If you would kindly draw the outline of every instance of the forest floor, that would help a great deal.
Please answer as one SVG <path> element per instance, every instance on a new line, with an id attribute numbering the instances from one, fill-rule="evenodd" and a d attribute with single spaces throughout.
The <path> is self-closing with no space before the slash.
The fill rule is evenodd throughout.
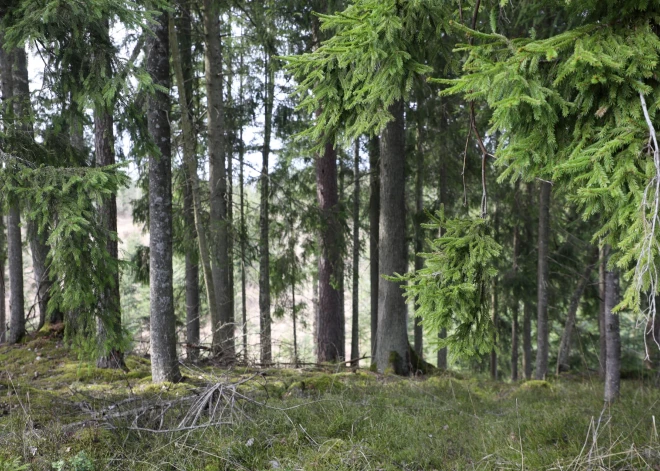
<path id="1" fill-rule="evenodd" d="M 87 471 L 109 469 L 144 470 L 405 470 L 578 469 L 660 470 L 660 390 L 649 381 L 623 381 L 621 400 L 610 409 L 602 410 L 602 383 L 591 377 L 568 377 L 548 382 L 503 383 L 455 373 L 422 378 L 406 379 L 363 371 L 321 369 L 301 370 L 235 368 L 229 371 L 209 366 L 183 367 L 186 379 L 180 384 L 151 385 L 149 360 L 139 357 L 127 357 L 128 372 L 100 370 L 80 360 L 61 344 L 60 333 L 45 331 L 17 347 L 0 346 L 0 471 L 23 469 Z"/>

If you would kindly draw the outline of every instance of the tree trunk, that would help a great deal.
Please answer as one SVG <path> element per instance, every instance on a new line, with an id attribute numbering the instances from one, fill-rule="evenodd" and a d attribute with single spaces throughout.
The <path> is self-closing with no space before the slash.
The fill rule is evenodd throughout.
<path id="1" fill-rule="evenodd" d="M 270 51 L 266 49 L 265 74 L 265 95 L 264 140 L 262 150 L 262 166 L 260 180 L 260 218 L 259 222 L 260 234 L 260 261 L 259 284 L 260 328 L 261 363 L 268 364 L 272 361 L 271 307 L 270 288 L 270 260 L 269 227 L 270 220 L 269 211 L 270 184 L 269 177 L 269 159 L 270 153 L 275 85 L 274 78 L 274 70 L 271 63 Z"/>
<path id="2" fill-rule="evenodd" d="M 440 160 L 438 194 L 438 199 L 440 203 L 446 211 L 449 204 L 447 178 L 447 168 L 446 163 L 447 159 L 443 156 Z M 448 349 L 445 347 L 438 350 L 437 355 L 437 367 L 442 370 L 446 370 L 448 367 L 448 363 L 447 359 L 448 355 Z M 446 338 L 447 334 L 446 328 L 441 328 L 438 334 L 438 339 L 442 340 Z M 438 237 L 442 237 L 442 228 L 438 228 Z"/>
<path id="3" fill-rule="evenodd" d="M 292 309 L 293 331 L 294 364 L 297 368 L 299 359 L 298 354 L 297 327 L 297 323 L 296 300 L 295 296 L 296 288 L 296 268 L 295 245 L 295 240 L 292 233 L 290 237 L 290 246 L 291 268 L 291 289 Z M 293 222 L 291 222 L 292 231 L 293 229 Z"/>
<path id="4" fill-rule="evenodd" d="M 360 160 L 360 141 L 356 138 L 354 150 L 354 169 L 353 173 L 354 177 L 353 210 L 353 238 L 352 295 L 352 317 L 351 340 L 351 347 L 350 360 L 356 360 L 360 357 L 359 350 L 359 283 L 360 231 L 360 170 L 359 166 Z M 358 366 L 358 362 L 354 361 L 351 366 Z"/>
<path id="5" fill-rule="evenodd" d="M 173 301 L 172 232 L 171 146 L 169 117 L 170 113 L 170 102 L 168 92 L 170 88 L 168 28 L 168 13 L 160 11 L 154 18 L 152 28 L 153 34 L 148 38 L 147 70 L 155 85 L 159 86 L 148 99 L 148 124 L 149 132 L 158 151 L 149 156 L 149 221 L 150 243 L 150 317 L 151 360 L 152 378 L 155 383 L 181 380 L 176 349 L 175 315 Z"/>
<path id="6" fill-rule="evenodd" d="M 422 269 L 424 265 L 424 259 L 419 255 L 423 252 L 424 236 L 424 232 L 421 223 L 424 213 L 423 200 L 424 170 L 424 157 L 422 145 L 422 132 L 421 119 L 418 119 L 417 135 L 416 164 L 415 205 L 416 217 L 414 223 L 414 230 L 415 238 L 414 242 L 415 258 L 414 267 L 416 272 Z M 422 318 L 414 316 L 414 349 L 419 358 L 423 358 L 423 335 Z"/>
<path id="7" fill-rule="evenodd" d="M 346 343 L 345 289 L 345 270 L 344 249 L 345 245 L 344 234 L 342 230 L 338 232 L 339 238 L 338 247 L 340 248 L 337 260 L 337 289 L 339 296 L 339 316 L 340 336 L 339 361 L 345 360 Z M 344 206 L 345 198 L 345 168 L 344 163 L 340 158 L 339 163 L 338 175 L 339 193 L 337 216 L 337 229 L 343 227 L 343 224 L 339 221 L 339 217 L 342 212 L 338 209 Z"/>
<path id="8" fill-rule="evenodd" d="M 492 380 L 498 380 L 497 353 L 497 344 L 499 320 L 498 301 L 498 284 L 496 279 L 493 280 L 492 293 L 492 320 L 494 329 L 493 338 L 494 345 L 490 353 L 490 372 Z"/>
<path id="9" fill-rule="evenodd" d="M 324 153 L 316 159 L 316 170 L 317 192 L 321 217 L 319 269 L 319 311 L 317 335 L 318 362 L 334 362 L 340 360 L 343 356 L 342 333 L 339 290 L 337 288 L 338 280 L 341 275 L 339 271 L 339 255 L 338 198 L 337 158 L 333 143 L 329 142 L 325 146 Z"/>
<path id="10" fill-rule="evenodd" d="M 6 338 L 7 319 L 6 318 L 6 303 L 5 276 L 5 267 L 7 258 L 4 216 L 0 210 L 0 344 L 4 343 Z M 0 208 L 3 203 L 2 199 L 0 199 Z M 0 61 L 0 68 L 2 65 Z"/>
<path id="11" fill-rule="evenodd" d="M 5 268 L 7 260 L 7 242 L 5 234 L 4 212 L 0 210 L 0 313 L 0 343 L 5 342 L 7 337 L 7 328 L 6 297 L 5 274 Z M 0 29 L 0 90 L 2 93 L 2 98 L 0 106 L 0 113 L 5 117 L 9 110 L 9 101 L 13 93 L 12 78 L 11 72 L 12 68 L 11 59 L 11 55 L 4 50 L 4 39 L 2 31 Z M 0 209 L 5 204 L 4 197 L 0 202 Z M 8 124 L 7 118 L 4 118 L 6 128 Z"/>
<path id="12" fill-rule="evenodd" d="M 407 272 L 407 265 L 405 231 L 405 140 L 404 101 L 398 101 L 389 108 L 395 120 L 387 124 L 382 134 L 381 151 L 381 201 L 379 247 L 379 268 L 382 275 L 391 276 L 397 273 L 402 275 Z M 380 278 L 379 283 L 379 311 L 376 360 L 379 373 L 391 368 L 396 374 L 407 375 L 410 370 L 410 355 L 407 334 L 406 303 L 400 284 Z"/>
<path id="13" fill-rule="evenodd" d="M 513 295 L 512 316 L 512 329 L 511 334 L 512 338 L 511 347 L 511 377 L 512 381 L 518 381 L 519 340 L 519 324 L 518 320 L 519 310 L 519 301 L 517 297 L 517 293 L 514 291 Z M 516 279 L 518 272 L 518 260 L 520 248 L 520 241 L 519 226 L 516 224 L 513 229 L 513 246 L 512 271 L 514 279 Z M 516 185 L 516 200 L 515 209 L 519 211 L 518 198 L 517 196 L 519 188 Z"/>
<path id="14" fill-rule="evenodd" d="M 552 185 L 548 182 L 543 181 L 541 185 L 539 203 L 539 225 L 538 244 L 537 313 L 537 352 L 535 370 L 535 379 L 540 380 L 545 379 L 547 374 L 549 353 L 549 333 L 548 310 L 549 264 L 550 210 L 550 202 Z"/>
<path id="15" fill-rule="evenodd" d="M 532 341 L 531 328 L 533 308 L 532 304 L 528 301 L 524 301 L 523 308 L 523 371 L 525 380 L 530 380 L 532 377 Z"/>
<path id="16" fill-rule="evenodd" d="M 248 337 L 247 314 L 246 275 L 246 246 L 247 232 L 245 214 L 244 175 L 244 154 L 243 127 L 242 123 L 239 132 L 239 181 L 240 203 L 240 259 L 241 281 L 241 298 L 242 320 L 243 348 L 243 357 L 246 362 L 248 361 Z M 243 78 L 241 75 L 241 97 L 243 97 Z M 243 67 L 243 57 L 241 54 L 241 71 Z"/>
<path id="17" fill-rule="evenodd" d="M 607 352 L 606 330 L 605 311 L 606 283 L 606 276 L 608 256 L 608 248 L 604 245 L 600 250 L 599 279 L 599 375 L 604 381 L 606 374 Z"/>
<path id="18" fill-rule="evenodd" d="M 196 138 L 193 126 L 191 109 L 192 97 L 187 95 L 193 89 L 186 86 L 185 69 L 179 49 L 178 39 L 173 22 L 170 22 L 170 43 L 172 51 L 172 62 L 178 87 L 179 102 L 181 109 L 181 122 L 183 138 L 183 156 L 186 178 L 186 185 L 190 190 L 190 198 L 188 202 L 192 204 L 192 211 L 195 229 L 194 234 L 188 234 L 192 237 L 196 235 L 198 243 L 198 254 L 201 261 L 207 297 L 207 302 L 212 321 L 219 318 L 212 272 L 210 251 L 202 218 L 200 186 L 197 170 L 198 165 L 196 153 Z M 190 287 L 190 304 L 187 304 L 187 339 L 193 340 L 197 339 L 194 345 L 199 342 L 199 294 L 195 295 L 194 288 Z M 195 263 L 194 259 L 189 259 L 187 253 L 186 258 L 187 262 L 186 269 L 187 285 L 194 282 L 193 277 L 199 278 L 198 269 L 188 266 Z M 188 287 L 186 293 L 188 303 Z M 194 353 L 193 359 L 198 355 Z M 189 273 L 188 268 L 193 268 Z M 190 213 L 186 213 L 188 218 Z"/>
<path id="19" fill-rule="evenodd" d="M 571 298 L 565 326 L 561 339 L 558 354 L 558 358 L 556 370 L 557 376 L 562 372 L 569 370 L 569 359 L 570 353 L 572 332 L 575 325 L 577 310 L 584 291 L 590 279 L 590 275 L 593 270 L 598 258 L 598 250 L 596 250 L 588 263 L 581 277 Z"/>
<path id="20" fill-rule="evenodd" d="M 620 334 L 619 316 L 613 310 L 619 302 L 619 276 L 617 271 L 608 271 L 606 272 L 605 317 L 607 346 L 606 351 L 606 370 L 604 398 L 606 404 L 610 404 L 618 399 L 620 390 L 621 343 Z"/>
<path id="21" fill-rule="evenodd" d="M 199 357 L 199 351 L 198 347 L 200 340 L 200 300 L 199 277 L 199 257 L 196 249 L 197 241 L 197 231 L 195 225 L 193 189 L 186 165 L 187 160 L 196 161 L 196 155 L 188 156 L 183 166 L 186 177 L 183 186 L 183 203 L 185 231 L 185 286 L 186 308 L 186 344 L 189 346 L 186 351 L 186 356 L 189 361 L 197 361 Z M 193 126 L 194 116 L 193 83 L 194 77 L 192 51 L 192 23 L 189 0 L 178 0 L 179 14 L 175 22 L 178 39 L 178 43 L 172 45 L 173 54 L 178 47 L 179 52 L 181 72 L 175 71 L 178 87 L 183 86 L 185 94 L 179 97 L 186 103 L 188 122 L 184 131 L 184 141 L 189 140 L 194 143 L 197 139 Z M 187 151 L 195 153 L 194 148 Z M 170 38 L 171 43 L 177 38 Z M 192 136 L 186 135 L 192 132 Z"/>
<path id="22" fill-rule="evenodd" d="M 379 240 L 380 214 L 380 140 L 378 136 L 373 136 L 369 142 L 370 184 L 369 217 L 370 228 L 369 231 L 370 240 L 369 244 L 370 250 L 370 308 L 371 330 L 370 352 L 372 357 L 372 363 L 375 363 L 375 358 L 377 342 L 378 312 L 378 289 L 380 276 L 379 271 L 379 252 L 378 248 Z"/>
<path id="23" fill-rule="evenodd" d="M 228 237 L 229 229 L 227 215 L 227 189 L 224 132 L 223 64 L 221 47 L 219 3 L 212 0 L 204 0 L 205 62 L 206 91 L 208 104 L 207 123 L 208 130 L 207 137 L 209 153 L 209 169 L 210 217 L 209 224 L 211 265 L 216 302 L 218 307 L 216 319 L 212 319 L 213 351 L 223 363 L 232 363 L 235 358 L 235 352 L 231 306 L 231 294 L 229 290 L 229 274 Z"/>

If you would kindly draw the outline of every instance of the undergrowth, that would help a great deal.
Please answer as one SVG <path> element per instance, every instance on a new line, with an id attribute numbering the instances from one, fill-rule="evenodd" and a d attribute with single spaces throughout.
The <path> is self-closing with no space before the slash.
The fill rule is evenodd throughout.
<path id="1" fill-rule="evenodd" d="M 330 370 L 218 370 L 211 367 L 184 367 L 185 382 L 175 385 L 152 385 L 148 359 L 128 357 L 129 373 L 104 371 L 79 361 L 55 338 L 43 334 L 18 347 L 0 347 L 0 470 L 204 470 L 404 470 L 577 469 L 660 470 L 660 447 L 656 422 L 660 417 L 660 391 L 649 382 L 624 380 L 621 400 L 610 409 L 602 408 L 602 384 L 594 378 L 553 380 L 549 382 L 499 383 L 477 377 L 466 378 L 449 374 L 422 379 L 405 379 L 362 371 Z M 246 398 L 236 418 L 226 425 L 160 433 L 131 429 L 131 422 L 89 421 L 91 410 L 109 410 L 126 401 L 170 401 L 196 394 L 204 384 L 238 384 L 237 391 Z"/>

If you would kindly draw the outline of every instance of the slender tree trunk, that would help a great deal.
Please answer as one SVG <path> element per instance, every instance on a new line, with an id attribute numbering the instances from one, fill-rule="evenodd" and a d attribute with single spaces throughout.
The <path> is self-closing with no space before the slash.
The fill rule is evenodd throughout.
<path id="1" fill-rule="evenodd" d="M 531 328 L 533 308 L 532 304 L 528 301 L 524 301 L 523 308 L 523 371 L 525 380 L 530 380 L 532 377 L 532 341 Z"/>
<path id="2" fill-rule="evenodd" d="M 209 166 L 210 218 L 209 222 L 211 265 L 216 302 L 218 306 L 217 319 L 212 319 L 213 345 L 214 352 L 224 363 L 231 363 L 235 360 L 234 332 L 231 296 L 229 289 L 229 259 L 228 248 L 229 222 L 227 216 L 227 183 L 225 166 L 226 162 L 224 135 L 225 131 L 224 119 L 223 72 L 223 61 L 221 48 L 219 3 L 212 0 L 204 0 L 205 62 L 205 72 L 208 109 L 207 123 L 208 129 Z"/>
<path id="3" fill-rule="evenodd" d="M 339 241 L 338 245 L 340 249 L 338 256 L 337 281 L 337 288 L 339 296 L 339 312 L 340 318 L 339 323 L 341 335 L 340 337 L 339 360 L 341 361 L 345 360 L 346 343 L 345 288 L 345 264 L 343 247 L 345 246 L 344 232 L 340 230 L 339 235 Z M 339 186 L 339 198 L 338 208 L 343 207 L 345 200 L 345 168 L 344 163 L 340 158 L 339 165 L 339 176 L 338 180 Z M 343 226 L 339 221 L 339 216 L 341 213 L 338 209 L 337 214 L 337 227 L 339 228 Z"/>
<path id="4" fill-rule="evenodd" d="M 443 156 L 440 160 L 438 194 L 438 199 L 440 203 L 446 211 L 449 203 L 447 179 L 447 159 Z M 437 355 L 437 367 L 442 370 L 446 370 L 448 367 L 448 363 L 447 359 L 448 355 L 448 349 L 445 347 L 438 350 Z M 438 333 L 438 339 L 442 340 L 446 339 L 447 333 L 446 328 L 442 328 Z M 438 228 L 438 237 L 443 236 L 442 228 Z"/>
<path id="5" fill-rule="evenodd" d="M 513 292 L 512 319 L 512 329 L 511 334 L 512 338 L 511 347 L 511 377 L 512 381 L 518 381 L 519 340 L 519 323 L 518 319 L 519 313 L 519 301 L 517 297 L 517 293 Z M 520 241 L 519 226 L 516 224 L 513 229 L 513 249 L 512 272 L 515 281 L 518 273 L 518 260 L 520 248 Z M 519 209 L 517 194 L 518 196 L 518 187 L 516 187 L 516 199 L 515 210 Z"/>
<path id="6" fill-rule="evenodd" d="M 292 233 L 290 237 L 290 247 L 291 269 L 291 287 L 292 309 L 293 331 L 294 364 L 297 368 L 299 359 L 298 354 L 297 329 L 297 323 L 296 300 L 295 296 L 296 286 L 296 268 L 295 245 L 295 240 Z M 291 224 L 293 230 L 293 221 Z"/>
<path id="7" fill-rule="evenodd" d="M 265 76 L 266 80 L 265 87 L 265 107 L 264 140 L 262 150 L 262 166 L 260 180 L 260 218 L 259 222 L 260 234 L 260 257 L 259 290 L 260 324 L 261 363 L 268 364 L 272 362 L 271 306 L 270 289 L 270 259 L 269 226 L 270 221 L 269 208 L 270 183 L 269 178 L 269 163 L 271 140 L 275 85 L 274 80 L 274 70 L 271 63 L 270 50 L 265 50 Z"/>
<path id="8" fill-rule="evenodd" d="M 424 232 L 421 223 L 423 216 L 424 209 L 423 204 L 424 166 L 424 157 L 422 143 L 422 132 L 421 119 L 418 119 L 417 135 L 416 164 L 415 203 L 416 218 L 414 222 L 415 246 L 415 258 L 414 267 L 416 272 L 422 269 L 424 265 L 424 259 L 419 255 L 423 252 Z M 423 335 L 422 318 L 415 316 L 414 321 L 414 349 L 419 358 L 423 358 Z"/>
<path id="9" fill-rule="evenodd" d="M 598 250 L 596 250 L 592 256 L 592 260 L 589 261 L 581 277 L 571 298 L 565 326 L 561 339 L 558 354 L 558 358 L 556 370 L 557 376 L 562 372 L 569 370 L 569 359 L 570 353 L 572 332 L 575 325 L 577 311 L 584 291 L 590 279 L 590 277 L 598 258 Z"/>
<path id="10" fill-rule="evenodd" d="M 353 208 L 353 238 L 352 295 L 352 318 L 351 341 L 351 348 L 350 359 L 355 360 L 351 366 L 358 366 L 359 350 L 359 273 L 360 241 L 359 237 L 360 227 L 360 170 L 359 166 L 360 160 L 360 142 L 357 138 L 354 145 L 354 167 L 353 171 L 354 179 Z"/>
<path id="11" fill-rule="evenodd" d="M 607 404 L 611 404 L 618 399 L 620 390 L 621 343 L 620 334 L 619 316 L 613 310 L 619 302 L 619 276 L 617 271 L 611 271 L 607 270 L 606 275 L 605 321 L 606 325 L 607 353 L 604 399 Z"/>
<path id="12" fill-rule="evenodd" d="M 196 139 L 193 127 L 191 110 L 192 96 L 188 97 L 189 92 L 186 82 L 183 65 L 179 51 L 178 39 L 174 23 L 170 21 L 170 43 L 172 51 L 172 62 L 178 87 L 179 103 L 182 111 L 181 120 L 183 135 L 183 158 L 186 171 L 187 186 L 189 186 L 195 230 L 194 233 L 197 237 L 199 253 L 201 261 L 208 305 L 212 321 L 219 318 L 218 307 L 213 280 L 210 251 L 202 218 L 200 186 L 197 170 L 198 163 L 195 149 L 196 145 Z M 194 293 L 191 287 L 191 300 L 192 304 L 187 306 L 187 321 L 193 324 L 188 324 L 187 335 L 190 328 L 191 337 L 187 338 L 193 341 L 196 336 L 199 343 L 199 308 L 196 316 L 194 312 Z M 191 273 L 186 272 L 191 278 L 190 283 L 195 273 L 194 267 Z"/>
<path id="13" fill-rule="evenodd" d="M 11 114 L 9 102 L 13 94 L 12 75 L 12 65 L 11 54 L 4 51 L 4 35 L 0 29 L 0 90 L 2 93 L 2 98 L 0 106 L 0 112 L 5 123 L 5 129 L 9 124 L 8 115 Z M 7 326 L 6 299 L 5 270 L 7 259 L 7 242 L 5 234 L 4 211 L 0 210 L 0 312 L 0 343 L 6 342 L 7 336 Z M 0 199 L 0 208 L 3 208 L 5 203 L 4 198 Z"/>
<path id="14" fill-rule="evenodd" d="M 240 203 L 240 247 L 241 287 L 242 330 L 243 336 L 243 357 L 247 363 L 248 357 L 248 337 L 247 314 L 246 277 L 246 244 L 247 232 L 245 214 L 244 177 L 244 155 L 243 126 L 241 125 L 239 132 L 239 181 Z M 241 98 L 243 95 L 243 76 L 241 76 Z M 241 69 L 242 71 L 243 57 L 241 53 Z"/>
<path id="15" fill-rule="evenodd" d="M 407 265 L 405 231 L 405 140 L 404 101 L 397 101 L 389 108 L 394 118 L 384 129 L 381 140 L 381 200 L 379 250 L 379 268 L 382 275 L 391 276 L 396 273 L 404 275 L 407 271 Z M 407 335 L 406 303 L 401 288 L 398 283 L 381 278 L 379 284 L 379 310 L 376 361 L 378 371 L 382 372 L 391 368 L 396 374 L 407 375 L 410 370 L 410 353 Z"/>
<path id="16" fill-rule="evenodd" d="M 319 301 L 319 285 L 318 281 L 319 277 L 318 275 L 319 257 L 317 257 L 316 264 L 317 269 L 312 271 L 312 295 L 313 317 L 313 337 L 314 341 L 313 349 L 315 357 L 318 358 L 318 344 L 315 342 L 318 337 L 318 330 L 320 310 Z"/>
<path id="17" fill-rule="evenodd" d="M 7 257 L 6 248 L 6 240 L 5 231 L 4 214 L 0 210 L 0 344 L 4 343 L 6 339 L 7 322 L 6 315 L 5 269 Z M 0 198 L 0 208 L 3 204 L 2 198 Z M 0 67 L 3 65 L 0 61 Z"/>
<path id="18" fill-rule="evenodd" d="M 147 55 L 147 70 L 155 85 L 159 86 L 148 99 L 148 124 L 149 132 L 157 148 L 157 152 L 149 156 L 149 214 L 150 250 L 150 326 L 152 378 L 155 383 L 180 380 L 181 376 L 179 369 L 176 348 L 175 316 L 173 301 L 172 236 L 171 148 L 169 116 L 171 107 L 168 92 L 170 88 L 168 28 L 168 13 L 161 11 L 154 17 Z"/>
<path id="19" fill-rule="evenodd" d="M 372 357 L 372 363 L 375 363 L 377 340 L 378 314 L 378 289 L 380 276 L 379 269 L 379 252 L 378 248 L 379 240 L 380 216 L 380 140 L 378 136 L 370 138 L 369 145 L 370 183 L 369 218 L 370 226 L 369 232 L 370 240 L 370 305 L 371 333 L 370 350 Z"/>
<path id="20" fill-rule="evenodd" d="M 319 266 L 319 311 L 317 335 L 318 362 L 334 362 L 340 360 L 343 356 L 342 333 L 340 303 L 341 298 L 337 286 L 340 273 L 339 255 L 338 198 L 337 158 L 334 143 L 327 143 L 323 154 L 316 159 L 316 170 L 317 192 L 321 217 L 320 249 Z"/>
<path id="21" fill-rule="evenodd" d="M 606 326 L 605 314 L 606 282 L 606 278 L 608 255 L 607 247 L 603 245 L 600 249 L 599 280 L 599 364 L 599 376 L 604 380 L 606 376 L 607 353 Z"/>
<path id="22" fill-rule="evenodd" d="M 183 200 L 185 232 L 185 277 L 186 317 L 186 356 L 189 361 L 197 361 L 199 357 L 199 351 L 198 347 L 200 340 L 200 300 L 199 277 L 199 263 L 197 232 L 195 225 L 194 207 L 194 200 L 191 179 L 186 164 L 188 160 L 196 160 L 196 155 L 188 156 L 183 166 L 186 177 L 183 186 Z M 179 14 L 175 23 L 178 39 L 178 44 L 172 44 L 172 53 L 174 57 L 177 47 L 179 51 L 181 72 L 175 71 L 178 87 L 183 87 L 185 95 L 178 97 L 186 101 L 188 122 L 184 131 L 184 140 L 197 141 L 193 125 L 194 117 L 193 83 L 194 77 L 192 51 L 192 23 L 189 0 L 178 0 Z M 195 153 L 194 149 L 189 149 L 187 153 L 191 152 Z M 177 38 L 170 38 L 171 44 Z"/>
<path id="23" fill-rule="evenodd" d="M 549 280 L 549 263 L 548 259 L 549 253 L 550 221 L 550 202 L 552 185 L 547 182 L 541 182 L 539 205 L 538 262 L 538 273 L 537 284 L 538 288 L 537 313 L 537 351 L 535 373 L 535 379 L 540 380 L 546 377 L 548 368 L 549 348 L 548 294 Z"/>
<path id="24" fill-rule="evenodd" d="M 493 282 L 492 291 L 492 320 L 494 328 L 493 339 L 494 345 L 490 353 L 490 372 L 492 380 L 498 380 L 497 349 L 497 344 L 499 321 L 498 289 L 498 284 L 496 278 Z"/>

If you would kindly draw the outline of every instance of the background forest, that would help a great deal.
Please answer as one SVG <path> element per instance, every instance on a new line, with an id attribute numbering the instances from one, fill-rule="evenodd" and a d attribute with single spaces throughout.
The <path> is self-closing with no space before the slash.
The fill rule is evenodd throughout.
<path id="1" fill-rule="evenodd" d="M 76 381 L 105 384 L 93 394 L 92 420 L 135 420 L 120 433 L 176 433 L 210 427 L 225 425 L 228 412 L 242 443 L 253 439 L 233 404 L 259 402 L 255 378 L 277 377 L 262 389 L 286 402 L 295 388 L 297 400 L 309 393 L 370 395 L 395 405 L 445 393 L 459 403 L 453 381 L 465 381 L 469 404 L 471 380 L 483 381 L 479 415 L 514 393 L 546 395 L 548 411 L 569 396 L 578 410 L 606 401 L 598 420 L 565 436 L 566 449 L 529 458 L 543 468 L 570 457 L 578 470 L 636 440 L 629 424 L 604 452 L 597 444 L 605 410 L 613 406 L 652 425 L 633 457 L 651 468 L 659 459 L 654 414 L 660 370 L 660 318 L 656 317 L 660 228 L 660 152 L 655 129 L 659 103 L 660 7 L 651 0 L 350 0 L 150 0 L 0 0 L 0 299 L 0 354 L 9 396 L 21 397 L 21 386 L 37 394 L 72 384 L 62 377 L 55 386 L 38 382 L 77 363 Z M 271 444 L 263 456 L 246 448 L 222 468 L 273 469 Z M 483 434 L 498 435 L 496 424 L 480 424 L 483 444 L 484 469 L 526 465 L 491 450 Z M 431 376 L 419 397 L 370 383 Z M 302 429 L 322 458 L 340 455 L 338 469 L 363 469 L 357 457 L 349 466 L 341 444 L 326 450 Z M 416 444 L 383 469 L 434 469 L 432 455 L 404 467 L 406 453 L 420 457 Z M 541 421 L 561 431 L 573 414 L 543 412 Z M 475 454 L 451 449 L 442 459 L 466 466 Z M 593 431 L 592 453 L 585 462 L 577 444 Z M 55 469 L 79 469 L 71 460 L 108 461 L 86 455 L 82 452 Z M 425 415 L 420 421 L 432 438 L 438 418 Z M 119 413 L 110 411 L 139 397 L 140 407 Z M 0 470 L 26 462 L 28 446 L 17 461 L 0 461 Z M 178 385 L 197 380 L 194 401 Z M 514 431 L 509 448 L 522 450 L 522 431 Z M 381 417 L 382 423 L 405 426 L 404 418 Z M 52 368 L 35 368 L 42 359 L 53 361 Z M 382 453 L 372 450 L 364 470 Z M 286 380 L 292 369 L 304 376 Z"/>

